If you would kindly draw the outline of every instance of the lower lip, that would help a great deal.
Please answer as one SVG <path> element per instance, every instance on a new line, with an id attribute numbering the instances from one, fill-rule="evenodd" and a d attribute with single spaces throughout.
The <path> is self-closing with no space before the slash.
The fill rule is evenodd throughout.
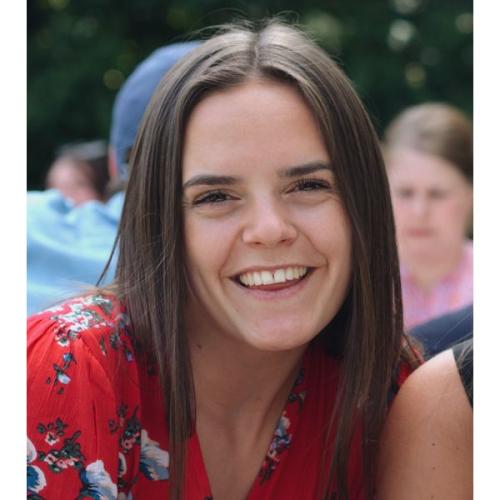
<path id="1" fill-rule="evenodd" d="M 241 285 L 233 281 L 235 285 L 240 290 L 252 297 L 256 299 L 265 301 L 285 299 L 292 297 L 300 292 L 307 284 L 315 270 L 310 270 L 304 278 L 287 287 L 275 290 L 265 290 L 261 288 L 252 288 Z"/>

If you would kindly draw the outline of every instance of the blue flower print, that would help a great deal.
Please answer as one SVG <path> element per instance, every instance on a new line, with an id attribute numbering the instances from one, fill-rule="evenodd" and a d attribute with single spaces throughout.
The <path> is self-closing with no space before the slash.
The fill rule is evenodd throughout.
<path id="1" fill-rule="evenodd" d="M 285 440 L 287 444 L 289 444 L 290 438 L 288 434 L 288 429 L 290 425 L 290 421 L 286 416 L 284 413 L 280 418 L 280 420 L 276 429 L 275 430 L 275 435 L 278 441 L 282 441 L 283 439 Z"/>
<path id="2" fill-rule="evenodd" d="M 288 449 L 291 443 L 292 436 L 289 432 L 290 424 L 290 420 L 286 414 L 286 409 L 281 416 L 277 426 L 275 430 L 273 439 L 271 443 L 259 473 L 261 480 L 261 484 L 268 480 L 276 469 L 281 459 L 281 455 Z"/>
<path id="3" fill-rule="evenodd" d="M 33 444 L 30 439 L 28 439 L 27 446 L 27 497 L 33 499 L 42 499 L 38 494 L 47 484 L 46 479 L 44 474 L 40 468 L 30 464 L 37 458 L 37 453 L 35 448 Z"/>
<path id="4" fill-rule="evenodd" d="M 149 438 L 147 431 L 143 429 L 141 433 L 141 445 L 140 470 L 149 480 L 165 480 L 169 479 L 169 453 L 159 447 L 159 443 Z"/>
<path id="5" fill-rule="evenodd" d="M 68 384 L 71 380 L 71 378 L 67 375 L 61 372 L 57 373 L 57 379 L 60 383 L 64 384 Z"/>

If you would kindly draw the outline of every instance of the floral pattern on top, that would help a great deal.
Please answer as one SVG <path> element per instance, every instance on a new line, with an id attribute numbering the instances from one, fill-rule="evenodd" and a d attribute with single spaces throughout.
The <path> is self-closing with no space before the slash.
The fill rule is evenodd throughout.
<path id="1" fill-rule="evenodd" d="M 112 420 L 108 423 L 111 433 L 120 431 L 119 446 L 122 454 L 127 455 L 134 445 L 140 445 L 141 425 L 137 417 L 138 407 L 136 406 L 133 413 L 127 418 L 128 411 L 128 407 L 126 404 L 122 403 L 118 409 L 117 413 L 119 418 L 118 421 Z"/>
<path id="2" fill-rule="evenodd" d="M 289 433 L 290 421 L 285 412 L 280 418 L 277 428 L 276 427 L 272 441 L 265 458 L 259 474 L 262 483 L 270 478 L 272 473 L 275 471 L 281 460 L 281 456 L 290 446 L 292 439 L 291 433 Z"/>
<path id="3" fill-rule="evenodd" d="M 161 449 L 159 443 L 149 438 L 147 431 L 143 429 L 141 439 L 140 470 L 148 479 L 157 481 L 169 479 L 169 453 L 166 451 Z"/>
<path id="4" fill-rule="evenodd" d="M 65 428 L 69 426 L 64 423 L 60 418 L 56 418 L 55 422 L 50 422 L 46 424 L 39 423 L 37 429 L 39 433 L 45 435 L 45 442 L 50 446 L 56 444 L 65 433 Z"/>
<path id="5" fill-rule="evenodd" d="M 303 366 L 299 372 L 292 389 L 287 399 L 288 404 L 282 413 L 274 432 L 273 437 L 267 452 L 263 463 L 259 472 L 260 484 L 262 484 L 269 479 L 278 466 L 286 450 L 290 447 L 292 440 L 291 422 L 288 413 L 292 408 L 294 403 L 297 403 L 296 414 L 301 412 L 306 396 L 306 391 L 304 388 L 304 383 L 305 379 Z"/>
<path id="6" fill-rule="evenodd" d="M 84 499 L 89 497 L 96 500 L 109 500 L 117 498 L 117 485 L 112 480 L 109 474 L 105 469 L 104 464 L 102 460 L 97 460 L 86 467 L 84 471 L 81 471 L 80 477 L 83 485 L 77 500 Z"/>
<path id="7" fill-rule="evenodd" d="M 41 469 L 37 466 L 32 464 L 37 457 L 37 452 L 32 442 L 28 438 L 27 455 L 27 498 L 35 500 L 44 498 L 38 494 L 47 486 L 45 475 Z"/>
<path id="8" fill-rule="evenodd" d="M 81 303 L 69 303 L 70 312 L 61 311 L 60 307 L 54 308 L 49 310 L 57 313 L 64 312 L 63 314 L 56 314 L 50 318 L 60 323 L 61 327 L 56 334 L 56 342 L 63 347 L 78 338 L 81 332 L 97 326 L 107 326 L 106 316 L 108 316 L 112 306 L 111 301 L 99 296 L 91 296 L 83 299 Z M 99 306 L 100 310 L 91 309 L 86 306 L 91 305 Z"/>
<path id="9" fill-rule="evenodd" d="M 49 451 L 41 451 L 37 453 L 32 441 L 28 438 L 28 498 L 44 498 L 37 494 L 47 486 L 46 476 L 38 466 L 32 464 L 37 459 L 47 464 L 50 471 L 55 474 L 65 473 L 67 469 L 73 468 L 77 471 L 81 482 L 81 486 L 77 499 L 91 498 L 97 500 L 113 499 L 117 497 L 117 486 L 113 482 L 109 474 L 105 469 L 103 461 L 99 460 L 85 465 L 86 460 L 81 450 L 78 440 L 81 434 L 79 430 L 69 437 L 65 437 L 61 446 L 54 446 L 65 434 L 65 425 L 61 419 L 57 419 L 56 429 L 56 437 L 50 430 L 46 435 L 45 441 L 50 445 Z M 38 428 L 40 433 L 45 433 L 48 427 L 54 428 L 54 424 L 46 426 L 39 424 Z"/>
<path id="10" fill-rule="evenodd" d="M 130 321 L 124 308 L 112 295 L 89 295 L 74 299 L 31 317 L 28 321 L 28 403 L 27 497 L 36 500 L 56 498 L 62 500 L 150 500 L 156 498 L 168 499 L 171 461 L 169 450 L 169 431 L 157 373 L 134 347 Z M 314 345 L 307 351 L 249 495 L 249 500 L 279 500 L 290 499 L 313 500 L 322 472 L 320 458 L 324 443 L 324 430 L 334 403 L 338 380 L 339 362 Z M 213 497 L 197 435 L 193 434 L 187 441 L 185 500 L 209 500 Z M 361 477 L 361 456 L 354 454 L 349 466 L 349 489 L 352 500 L 364 500 Z"/>

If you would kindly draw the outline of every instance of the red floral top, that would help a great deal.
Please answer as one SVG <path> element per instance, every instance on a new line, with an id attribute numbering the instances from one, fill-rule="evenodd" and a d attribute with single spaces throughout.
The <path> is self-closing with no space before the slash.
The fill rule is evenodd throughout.
<path id="1" fill-rule="evenodd" d="M 34 499 L 168 499 L 169 479 L 168 429 L 165 424 L 165 411 L 160 395 L 158 378 L 136 359 L 129 334 L 129 320 L 123 307 L 110 296 L 96 295 L 72 300 L 31 317 L 28 321 L 28 473 L 27 497 Z M 338 378 L 339 362 L 318 348 L 309 348 L 305 355 L 302 368 L 275 429 L 267 453 L 249 494 L 248 500 L 313 499 L 321 476 L 320 456 L 324 446 L 323 432 L 334 401 Z M 185 498 L 189 500 L 211 500 L 211 491 L 198 440 L 195 434 L 188 440 Z M 348 479 L 351 500 L 364 499 L 361 476 L 360 440 L 351 453 Z"/>

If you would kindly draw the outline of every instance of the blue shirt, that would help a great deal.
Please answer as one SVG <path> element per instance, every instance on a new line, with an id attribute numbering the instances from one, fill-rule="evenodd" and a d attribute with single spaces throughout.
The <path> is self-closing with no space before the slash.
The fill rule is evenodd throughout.
<path id="1" fill-rule="evenodd" d="M 110 255 L 116 235 L 123 205 L 124 192 L 117 193 L 106 203 L 92 201 L 76 206 L 55 190 L 27 192 L 27 302 L 28 314 L 33 314 L 71 295 L 79 294 L 89 285 L 95 285 Z M 107 283 L 114 277 L 117 259 L 113 259 L 112 264 L 103 283 Z"/>

